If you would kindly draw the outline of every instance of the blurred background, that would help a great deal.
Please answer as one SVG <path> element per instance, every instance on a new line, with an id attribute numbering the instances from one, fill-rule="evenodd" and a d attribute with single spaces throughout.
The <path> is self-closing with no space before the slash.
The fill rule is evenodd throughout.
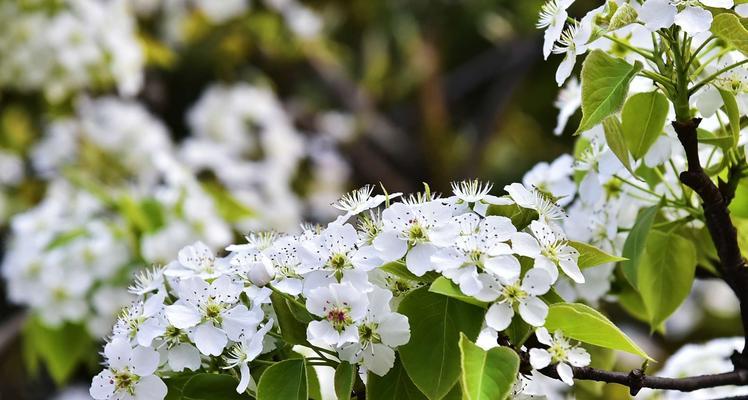
<path id="1" fill-rule="evenodd" d="M 252 230 L 295 230 L 303 222 L 327 222 L 336 215 L 330 204 L 346 191 L 368 184 L 382 185 L 389 191 L 417 192 L 426 181 L 433 191 L 449 192 L 451 181 L 474 177 L 492 182 L 497 194 L 505 184 L 520 180 L 534 165 L 572 151 L 574 140 L 569 131 L 559 137 L 553 134 L 558 111 L 554 104 L 559 89 L 553 77 L 558 60 L 542 61 L 542 32 L 535 28 L 541 0 L 403 0 L 399 1 L 197 0 L 0 0 L 0 218 L 4 278 L 0 307 L 0 399 L 52 399 L 67 382 L 86 382 L 97 364 L 98 339 L 108 333 L 117 310 L 130 300 L 126 289 L 134 271 L 172 260 L 180 247 L 199 239 L 217 251 Z M 707 283 L 702 296 L 697 292 L 668 334 L 649 337 L 648 327 L 603 300 L 602 307 L 615 314 L 658 360 L 687 342 L 740 333 L 729 291 Z M 576 16 L 598 5 L 595 0 L 578 0 L 570 10 Z M 613 398 L 592 387 L 579 398 Z M 64 393 L 62 398 L 85 398 L 85 391 Z"/>

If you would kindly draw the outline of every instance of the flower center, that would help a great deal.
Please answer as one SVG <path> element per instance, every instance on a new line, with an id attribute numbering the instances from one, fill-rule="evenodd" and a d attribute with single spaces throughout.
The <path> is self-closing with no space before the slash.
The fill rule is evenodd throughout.
<path id="1" fill-rule="evenodd" d="M 427 236 L 425 230 L 418 221 L 413 220 L 408 233 L 408 239 L 411 244 L 415 244 L 427 240 Z"/>
<path id="2" fill-rule="evenodd" d="M 361 342 L 368 343 L 380 343 L 381 339 L 380 335 L 376 332 L 377 324 L 364 324 L 359 327 L 359 335 Z"/>
<path id="3" fill-rule="evenodd" d="M 211 297 L 204 306 L 203 313 L 206 319 L 215 323 L 219 325 L 222 321 L 221 312 L 223 311 L 223 307 L 220 303 L 216 303 Z"/>
<path id="4" fill-rule="evenodd" d="M 123 391 L 129 393 L 130 395 L 134 395 L 135 388 L 135 384 L 139 381 L 139 377 L 136 375 L 131 373 L 127 367 L 120 370 L 114 371 L 113 378 L 113 383 L 115 387 L 115 391 Z"/>
<path id="5" fill-rule="evenodd" d="M 351 318 L 350 319 L 349 313 L 350 309 L 341 307 L 334 307 L 328 311 L 326 319 L 330 322 L 334 329 L 340 332 L 353 322 Z"/>
<path id="6" fill-rule="evenodd" d="M 515 303 L 520 300 L 524 299 L 528 296 L 526 292 L 519 287 L 520 286 L 516 285 L 509 285 L 505 286 L 502 292 L 503 296 L 507 300 L 511 303 Z"/>
<path id="7" fill-rule="evenodd" d="M 555 342 L 549 347 L 548 351 L 552 358 L 553 362 L 561 362 L 567 360 L 566 348 L 560 343 Z"/>

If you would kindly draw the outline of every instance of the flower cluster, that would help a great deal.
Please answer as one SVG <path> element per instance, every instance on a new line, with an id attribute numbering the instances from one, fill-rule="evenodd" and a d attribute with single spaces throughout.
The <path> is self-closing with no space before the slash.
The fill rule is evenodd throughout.
<path id="1" fill-rule="evenodd" d="M 22 91 L 41 91 L 52 101 L 61 100 L 81 90 L 107 88 L 114 84 L 122 95 L 133 95 L 141 88 L 144 57 L 136 36 L 135 20 L 129 9 L 127 0 L 68 0 L 59 2 L 42 0 L 20 2 L 4 2 L 0 8 L 0 85 Z"/>
<path id="2" fill-rule="evenodd" d="M 577 282 L 585 281 L 576 262 L 580 254 L 570 245 L 562 229 L 563 211 L 546 193 L 517 184 L 505 187 L 509 195 L 500 198 L 488 194 L 492 186 L 473 181 L 454 184 L 454 196 L 442 198 L 427 192 L 407 197 L 395 194 L 372 196 L 373 187 L 365 187 L 346 196 L 334 206 L 346 213 L 325 227 L 308 226 L 299 234 L 254 233 L 247 237 L 247 243 L 229 246 L 226 257 L 217 257 L 207 246 L 199 242 L 181 249 L 178 259 L 141 277 L 131 291 L 140 298 L 119 317 L 107 348 L 121 347 L 123 352 L 162 353 L 157 367 L 141 368 L 132 356 L 125 364 L 105 351 L 108 368 L 95 378 L 90 392 L 97 398 L 140 390 L 136 383 L 154 373 L 162 378 L 179 371 L 238 369 L 240 393 L 255 388 L 249 372 L 252 362 L 268 363 L 283 345 L 287 327 L 281 324 L 280 306 L 295 308 L 294 314 L 307 313 L 306 342 L 320 357 L 313 359 L 330 363 L 345 361 L 381 377 L 394 366 L 397 348 L 410 341 L 409 319 L 396 311 L 401 296 L 423 284 L 419 277 L 441 275 L 452 281 L 463 294 L 490 305 L 486 311 L 483 338 L 507 329 L 516 314 L 531 326 L 543 327 L 549 307 L 543 297 L 562 274 Z M 541 342 L 551 347 L 547 350 L 532 349 L 533 365 L 541 369 L 553 362 L 572 384 L 567 362 L 577 366 L 586 365 L 582 349 L 572 348 L 558 332 L 555 340 L 547 339 L 547 331 L 540 329 L 537 334 Z M 515 207 L 538 215 L 530 224 L 518 227 L 506 216 L 497 215 L 493 207 Z M 127 374 L 126 385 L 109 378 Z M 162 398 L 163 390 L 158 389 L 154 398 Z"/>

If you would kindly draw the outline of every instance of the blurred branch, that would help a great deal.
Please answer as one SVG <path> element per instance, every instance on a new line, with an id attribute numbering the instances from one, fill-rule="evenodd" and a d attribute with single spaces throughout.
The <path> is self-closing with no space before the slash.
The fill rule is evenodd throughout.
<path id="1" fill-rule="evenodd" d="M 19 335 L 27 319 L 27 313 L 20 312 L 15 314 L 0 324 L 0 353 L 3 353 Z"/>

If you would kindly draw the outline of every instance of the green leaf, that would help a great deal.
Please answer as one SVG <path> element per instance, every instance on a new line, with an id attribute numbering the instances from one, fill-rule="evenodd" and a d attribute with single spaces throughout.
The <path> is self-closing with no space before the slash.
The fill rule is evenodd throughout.
<path id="1" fill-rule="evenodd" d="M 625 142 L 621 123 L 617 116 L 610 116 L 602 120 L 606 141 L 611 150 L 621 162 L 628 171 L 634 176 L 636 176 L 633 171 L 631 166 L 629 152 Z"/>
<path id="2" fill-rule="evenodd" d="M 657 327 L 671 315 L 685 299 L 689 293 L 694 279 L 696 259 L 696 252 L 692 243 L 681 236 L 673 233 L 667 234 L 653 229 L 647 238 L 645 250 L 640 262 L 638 270 L 637 286 L 647 310 L 650 320 L 650 324 L 653 328 Z"/>
<path id="3" fill-rule="evenodd" d="M 356 373 L 355 367 L 350 363 L 343 361 L 338 366 L 335 371 L 334 378 L 334 387 L 336 395 L 338 399 L 350 399 L 355 381 Z"/>
<path id="4" fill-rule="evenodd" d="M 270 295 L 273 308 L 276 314 L 277 321 L 283 340 L 291 344 L 307 344 L 306 333 L 306 328 L 307 324 L 298 320 L 292 312 L 290 302 L 283 296 L 280 293 L 274 292 Z"/>
<path id="5" fill-rule="evenodd" d="M 588 268 L 608 263 L 613 263 L 626 260 L 625 258 L 613 255 L 606 252 L 591 245 L 585 243 L 573 241 L 569 241 L 569 245 L 576 249 L 579 253 L 578 265 L 580 269 Z"/>
<path id="6" fill-rule="evenodd" d="M 97 345 L 83 325 L 66 323 L 58 327 L 50 327 L 43 324 L 38 317 L 30 317 L 23 328 L 23 342 L 24 358 L 29 365 L 30 369 L 34 370 L 40 360 L 44 365 L 57 386 L 62 386 L 68 382 L 78 368 L 91 363 L 95 358 Z"/>
<path id="7" fill-rule="evenodd" d="M 247 394 L 240 394 L 236 392 L 236 387 L 239 383 L 234 377 L 223 374 L 201 373 L 190 377 L 183 386 L 181 390 L 181 400 L 232 400 L 251 399 Z"/>
<path id="8" fill-rule="evenodd" d="M 566 337 L 590 344 L 606 348 L 624 351 L 647 359 L 652 360 L 647 354 L 605 316 L 589 306 L 578 303 L 557 303 L 549 306 L 549 311 L 545 325 L 550 332 L 560 329 Z"/>
<path id="9" fill-rule="evenodd" d="M 624 243 L 622 254 L 627 260 L 623 261 L 621 264 L 624 275 L 630 284 L 635 288 L 637 287 L 637 273 L 639 266 L 640 258 L 645 249 L 646 241 L 655 218 L 659 211 L 660 206 L 658 205 L 640 210 L 635 223 L 628 235 Z"/>
<path id="10" fill-rule="evenodd" d="M 513 318 L 508 328 L 504 330 L 504 334 L 508 335 L 510 343 L 516 348 L 521 347 L 524 343 L 530 336 L 533 330 L 534 329 L 520 318 Z"/>
<path id="11" fill-rule="evenodd" d="M 175 375 L 163 380 L 167 387 L 167 395 L 164 400 L 178 400 L 182 399 L 182 392 L 185 385 L 194 375 L 187 373 Z"/>
<path id="12" fill-rule="evenodd" d="M 381 377 L 370 372 L 368 373 L 366 389 L 366 400 L 389 400 L 393 399 L 412 400 L 421 400 L 428 399 L 418 389 L 411 380 L 405 370 L 399 358 L 397 358 L 393 367 L 385 376 Z"/>
<path id="13" fill-rule="evenodd" d="M 743 53 L 748 55 L 748 31 L 742 21 L 743 20 L 736 15 L 731 13 L 720 13 L 714 17 L 711 27 L 712 33 L 737 49 Z"/>
<path id="14" fill-rule="evenodd" d="M 734 145 L 738 143 L 740 132 L 740 119 L 741 115 L 735 96 L 730 92 L 723 90 L 718 90 L 722 98 L 725 111 L 728 117 L 730 130 L 729 134 L 731 135 L 732 143 Z"/>
<path id="15" fill-rule="evenodd" d="M 484 308 L 487 308 L 487 303 L 478 300 L 470 296 L 463 294 L 457 285 L 449 279 L 442 276 L 434 281 L 429 288 L 430 292 L 436 293 L 453 298 L 471 304 Z"/>
<path id="16" fill-rule="evenodd" d="M 608 29 L 611 32 L 631 24 L 637 21 L 638 14 L 636 10 L 630 5 L 627 3 L 625 3 L 617 9 L 613 15 L 609 24 Z"/>
<path id="17" fill-rule="evenodd" d="M 462 373 L 460 379 L 464 400 L 503 400 L 509 395 L 517 378 L 520 360 L 517 354 L 512 350 L 506 347 L 497 347 L 486 351 L 474 344 L 463 335 L 460 335 L 459 348 L 460 348 Z"/>
<path id="18" fill-rule="evenodd" d="M 511 219 L 512 223 L 516 226 L 519 231 L 530 225 L 531 222 L 539 218 L 537 211 L 530 209 L 524 208 L 514 203 L 507 205 L 490 205 L 487 210 L 487 216 L 503 216 Z"/>
<path id="19" fill-rule="evenodd" d="M 470 340 L 475 340 L 479 332 L 484 316 L 484 310 L 480 308 L 446 296 L 430 292 L 424 287 L 408 293 L 399 305 L 398 311 L 408 317 L 411 330 L 411 338 L 408 344 L 400 347 L 399 351 L 404 367 L 414 384 L 430 399 L 440 399 L 448 393 L 459 379 L 460 371 L 460 357 L 458 345 L 460 333 L 464 333 Z"/>
<path id="20" fill-rule="evenodd" d="M 732 136 L 718 136 L 711 132 L 704 129 L 699 128 L 697 131 L 697 138 L 700 143 L 716 146 L 724 150 L 726 150 L 732 147 L 734 143 Z"/>
<path id="21" fill-rule="evenodd" d="M 642 66 L 639 61 L 632 65 L 621 59 L 612 57 L 600 50 L 594 50 L 587 57 L 583 65 L 581 74 L 582 84 L 582 119 L 578 128 L 576 134 L 586 131 L 603 121 L 606 117 L 615 113 L 623 106 L 628 90 L 629 85 L 634 76 L 641 70 Z"/>
<path id="22" fill-rule="evenodd" d="M 217 211 L 223 219 L 230 223 L 235 223 L 247 218 L 255 216 L 255 212 L 244 204 L 239 201 L 235 197 L 219 184 L 210 182 L 207 182 L 202 185 L 204 189 L 213 199 L 215 203 Z"/>
<path id="23" fill-rule="evenodd" d="M 643 157 L 658 137 L 663 131 L 669 108 L 669 103 L 666 97 L 657 91 L 652 92 L 638 93 L 632 96 L 626 101 L 622 111 L 622 127 L 624 139 L 629 150 L 634 158 L 638 160 Z"/>
<path id="24" fill-rule="evenodd" d="M 277 399 L 292 400 L 308 400 L 307 377 L 305 365 L 303 359 L 291 359 L 279 362 L 267 368 L 260 378 L 257 389 L 257 400 L 273 400 Z"/>

